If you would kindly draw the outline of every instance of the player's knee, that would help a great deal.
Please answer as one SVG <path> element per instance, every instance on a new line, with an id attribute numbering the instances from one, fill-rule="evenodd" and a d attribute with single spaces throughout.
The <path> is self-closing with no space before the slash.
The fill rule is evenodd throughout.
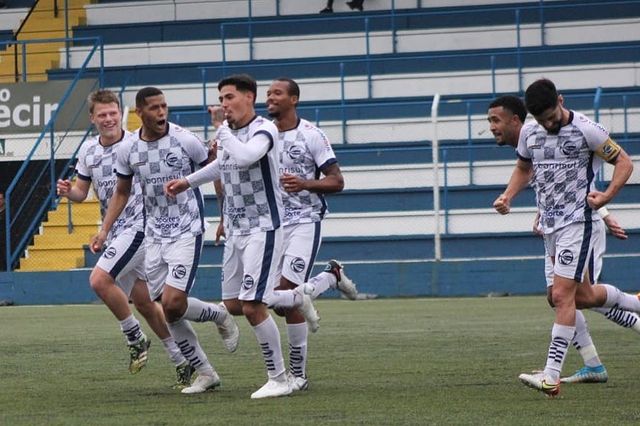
<path id="1" fill-rule="evenodd" d="M 110 286 L 114 284 L 113 278 L 106 272 L 99 268 L 94 268 L 91 274 L 89 279 L 90 285 L 93 291 L 99 294 Z"/>

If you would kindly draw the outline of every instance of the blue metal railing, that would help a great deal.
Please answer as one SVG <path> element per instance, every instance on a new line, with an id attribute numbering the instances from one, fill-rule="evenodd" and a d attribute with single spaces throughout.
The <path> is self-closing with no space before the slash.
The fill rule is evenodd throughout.
<path id="1" fill-rule="evenodd" d="M 56 158 L 57 150 L 61 148 L 61 143 L 57 144 L 56 135 L 63 140 L 68 136 L 69 129 L 62 132 L 56 132 L 55 128 L 59 113 L 66 105 L 81 78 L 85 76 L 89 62 L 98 51 L 102 51 L 103 47 L 101 38 L 90 38 L 94 43 L 81 67 L 69 85 L 49 120 L 44 127 L 29 153 L 6 190 L 5 197 L 5 252 L 6 270 L 10 271 L 17 262 L 24 249 L 38 226 L 45 212 L 56 204 L 56 179 L 66 175 L 67 170 L 73 159 L 69 159 L 64 166 L 58 177 L 56 172 Z M 45 160 L 45 165 L 35 176 L 27 187 L 25 192 L 20 192 L 18 203 L 13 207 L 13 197 L 18 188 L 18 184 L 22 184 L 20 190 L 25 190 L 23 179 L 37 152 L 43 143 L 49 143 L 49 158 Z M 20 229 L 20 235 L 12 236 L 17 219 L 24 215 L 27 207 L 33 208 L 32 199 L 37 190 L 42 193 L 42 189 L 46 189 L 47 195 L 41 194 L 44 199 L 38 200 L 38 207 L 28 215 L 31 221 L 26 225 L 25 229 Z M 80 115 L 85 113 L 86 100 L 75 112 L 69 126 L 73 126 Z M 101 87 L 103 79 L 103 65 L 101 61 L 99 77 L 97 83 Z M 82 141 L 88 134 L 88 129 L 84 134 Z M 64 39 L 51 39 L 57 41 L 64 41 Z M 43 187 L 36 183 L 42 182 Z M 17 242 L 12 241 L 15 237 Z"/>

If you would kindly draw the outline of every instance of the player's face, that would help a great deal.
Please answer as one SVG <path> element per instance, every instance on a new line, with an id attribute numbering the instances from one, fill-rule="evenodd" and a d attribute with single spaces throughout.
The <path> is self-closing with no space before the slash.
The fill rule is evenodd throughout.
<path id="1" fill-rule="evenodd" d="M 100 136 L 102 142 L 110 143 L 119 140 L 122 135 L 122 115 L 117 103 L 95 103 L 93 107 L 93 111 L 90 115 L 91 122 L 96 128 Z"/>
<path id="2" fill-rule="evenodd" d="M 140 109 L 135 110 L 141 118 L 144 130 L 147 135 L 153 137 L 160 137 L 165 134 L 168 123 L 167 119 L 168 115 L 168 107 L 164 95 L 151 96 L 145 99 L 145 105 Z"/>
<path id="3" fill-rule="evenodd" d="M 220 90 L 219 100 L 223 110 L 225 118 L 231 128 L 239 128 L 244 126 L 252 119 L 255 114 L 253 103 L 254 99 L 253 93 L 249 91 L 246 92 L 240 91 L 233 85 L 222 86 Z"/>
<path id="4" fill-rule="evenodd" d="M 267 99 L 266 103 L 269 116 L 273 118 L 277 119 L 290 112 L 295 109 L 295 106 L 297 102 L 297 97 L 289 95 L 289 84 L 284 81 L 274 81 L 269 88 L 267 92 Z"/>
<path id="5" fill-rule="evenodd" d="M 489 122 L 490 130 L 499 146 L 508 145 L 515 147 L 517 146 L 520 127 L 519 122 L 520 124 L 519 118 L 513 113 L 501 106 L 489 108 L 487 118 Z"/>
<path id="6" fill-rule="evenodd" d="M 558 134 L 562 126 L 563 114 L 562 102 L 560 100 L 557 105 L 554 107 L 546 110 L 540 114 L 534 117 L 536 121 L 546 129 L 549 134 Z"/>

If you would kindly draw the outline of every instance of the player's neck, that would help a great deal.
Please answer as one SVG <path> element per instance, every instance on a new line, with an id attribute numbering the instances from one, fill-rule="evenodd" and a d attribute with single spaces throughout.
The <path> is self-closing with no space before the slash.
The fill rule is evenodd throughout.
<path id="1" fill-rule="evenodd" d="M 118 142 L 123 139 L 124 135 L 124 130 L 120 129 L 120 132 L 116 133 L 118 134 L 114 136 L 106 135 L 102 135 L 102 133 L 99 137 L 99 143 L 103 146 L 107 147 L 112 145 Z"/>
<path id="2" fill-rule="evenodd" d="M 233 124 L 233 129 L 240 129 L 246 126 L 256 117 L 256 113 L 254 109 L 251 110 L 251 111 L 243 116 L 241 120 L 238 121 Z"/>
<path id="3" fill-rule="evenodd" d="M 294 110 L 292 113 L 283 115 L 277 119 L 276 124 L 279 131 L 282 132 L 293 129 L 293 128 L 297 127 L 298 123 L 298 117 Z"/>

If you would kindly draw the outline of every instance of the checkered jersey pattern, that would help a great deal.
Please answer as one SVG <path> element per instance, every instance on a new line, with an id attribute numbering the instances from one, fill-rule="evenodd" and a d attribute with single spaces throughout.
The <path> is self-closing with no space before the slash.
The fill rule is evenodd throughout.
<path id="1" fill-rule="evenodd" d="M 218 147 L 218 158 L 221 174 L 221 180 L 224 187 L 224 222 L 226 235 L 245 235 L 277 229 L 280 225 L 281 219 L 282 201 L 277 172 L 277 128 L 273 123 L 257 115 L 246 127 L 230 131 L 241 143 L 247 143 L 256 133 L 265 133 L 269 135 L 274 144 L 263 158 L 247 167 L 241 167 L 223 146 Z"/>
<path id="2" fill-rule="evenodd" d="M 296 175 L 306 180 L 318 179 L 322 168 L 337 162 L 334 152 L 328 139 L 322 131 L 306 120 L 299 118 L 298 127 L 279 134 L 279 175 L 286 174 Z M 283 221 L 284 226 L 301 223 L 319 222 L 328 212 L 326 202 L 322 194 L 314 193 L 307 191 L 301 191 L 297 193 L 289 193 L 282 190 L 283 204 L 284 208 Z"/>
<path id="3" fill-rule="evenodd" d="M 100 144 L 98 136 L 85 140 L 78 153 L 78 161 L 76 165 L 76 171 L 80 179 L 91 181 L 93 189 L 100 203 L 101 217 L 104 217 L 109 201 L 113 194 L 117 179 L 115 172 L 115 167 L 117 156 L 117 151 L 127 140 L 132 138 L 133 134 L 125 131 L 121 140 L 114 144 L 106 147 Z M 138 179 L 134 178 L 132 186 L 132 192 L 125 208 L 113 225 L 108 236 L 108 242 L 114 239 L 126 229 L 132 228 L 136 231 L 144 231 L 144 214 L 142 190 Z"/>
<path id="4" fill-rule="evenodd" d="M 170 122 L 168 130 L 164 136 L 157 140 L 149 142 L 141 139 L 139 133 L 118 151 L 117 174 L 125 176 L 138 176 L 141 182 L 147 216 L 146 237 L 157 243 L 178 241 L 180 238 L 201 235 L 204 231 L 203 202 L 200 190 L 190 188 L 174 198 L 164 195 L 164 185 L 171 180 L 181 178 L 193 172 L 196 164 L 203 164 L 207 158 L 207 147 L 195 134 Z"/>
<path id="5" fill-rule="evenodd" d="M 571 110 L 570 122 L 561 128 L 557 135 L 549 134 L 543 127 L 534 121 L 526 123 L 521 130 L 517 152 L 521 158 L 532 161 L 534 173 L 532 180 L 532 185 L 536 193 L 537 205 L 541 215 L 541 223 L 544 234 L 551 233 L 571 223 L 592 220 L 600 220 L 600 216 L 586 204 L 586 195 L 595 188 L 595 177 L 604 160 L 592 153 L 610 137 L 604 128 L 581 114 Z"/>

